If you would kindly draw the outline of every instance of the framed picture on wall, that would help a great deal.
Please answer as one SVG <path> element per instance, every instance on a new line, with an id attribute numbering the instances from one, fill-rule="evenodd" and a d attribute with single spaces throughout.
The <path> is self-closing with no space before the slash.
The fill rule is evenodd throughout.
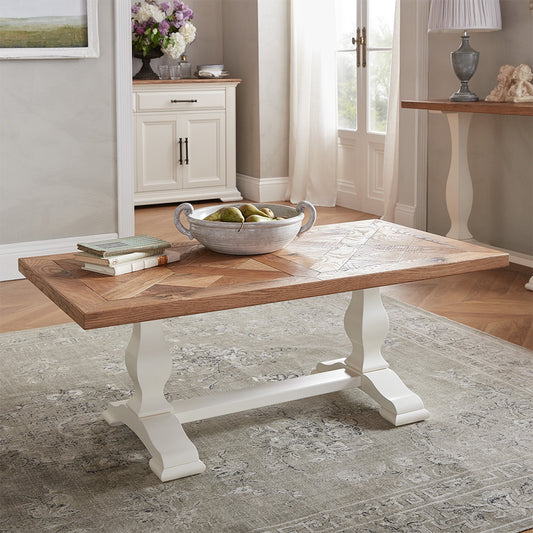
<path id="1" fill-rule="evenodd" d="M 99 56 L 97 0 L 0 0 L 0 59 L 37 59 L 92 58 Z"/>

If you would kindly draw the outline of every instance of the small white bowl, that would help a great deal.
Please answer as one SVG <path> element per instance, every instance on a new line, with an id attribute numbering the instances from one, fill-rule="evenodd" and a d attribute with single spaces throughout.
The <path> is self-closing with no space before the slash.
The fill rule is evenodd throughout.
<path id="1" fill-rule="evenodd" d="M 236 223 L 204 220 L 205 217 L 223 207 L 238 207 L 245 204 L 227 204 L 211 206 L 195 210 L 190 203 L 182 203 L 176 209 L 174 215 L 174 222 L 178 230 L 191 239 L 195 238 L 208 249 L 220 253 L 232 255 L 252 255 L 269 253 L 279 250 L 291 242 L 294 238 L 310 229 L 316 221 L 316 210 L 310 202 L 302 201 L 295 207 L 275 204 L 259 203 L 252 204 L 261 209 L 267 207 L 273 211 L 276 216 L 288 217 L 282 220 L 274 220 L 267 222 L 260 222 Z M 183 211 L 189 226 L 189 230 L 181 224 L 180 216 Z M 305 208 L 309 211 L 309 219 L 306 224 L 302 226 Z"/>

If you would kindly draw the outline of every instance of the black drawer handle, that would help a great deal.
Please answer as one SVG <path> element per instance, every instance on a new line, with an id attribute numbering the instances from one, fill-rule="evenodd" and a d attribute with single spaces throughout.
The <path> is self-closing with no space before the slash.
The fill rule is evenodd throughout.
<path id="1" fill-rule="evenodd" d="M 171 103 L 197 103 L 198 100 L 196 99 L 171 99 Z"/>
<path id="2" fill-rule="evenodd" d="M 183 163 L 183 156 L 182 149 L 183 151 L 182 144 L 182 138 L 179 138 L 178 145 L 179 143 L 179 164 L 182 165 Z"/>

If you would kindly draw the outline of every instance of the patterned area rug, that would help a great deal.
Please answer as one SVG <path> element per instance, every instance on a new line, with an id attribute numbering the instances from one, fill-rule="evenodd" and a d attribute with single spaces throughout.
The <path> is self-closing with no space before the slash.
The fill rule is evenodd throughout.
<path id="1" fill-rule="evenodd" d="M 357 389 L 184 425 L 207 467 L 203 474 L 162 484 L 148 467 L 149 454 L 126 426 L 110 427 L 100 417 L 107 403 L 128 396 L 131 387 L 122 356 L 132 327 L 126 326 L 86 332 L 74 324 L 0 335 L 0 532 L 259 532 L 263 533 L 384 532 L 519 532 L 533 525 L 533 356 L 532 352 L 388 298 L 384 300 L 391 319 L 391 332 L 382 352 L 393 368 L 424 401 L 432 416 L 425 422 L 394 428 L 378 415 L 374 402 Z M 167 388 L 169 398 L 176 399 L 309 373 L 317 362 L 347 355 L 351 346 L 341 325 L 348 295 L 337 295 L 163 321 L 173 360 L 173 376 Z"/>

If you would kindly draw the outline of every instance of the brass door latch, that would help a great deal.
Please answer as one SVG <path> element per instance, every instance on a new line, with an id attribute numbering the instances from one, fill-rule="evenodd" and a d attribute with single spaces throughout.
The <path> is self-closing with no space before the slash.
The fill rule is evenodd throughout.
<path id="1" fill-rule="evenodd" d="M 356 45 L 356 49 L 357 67 L 361 67 L 361 51 L 362 53 L 362 67 L 365 68 L 366 66 L 366 45 L 367 41 L 366 36 L 366 27 L 362 27 L 362 31 L 358 26 L 356 36 L 358 37 L 352 37 L 352 44 Z"/>

